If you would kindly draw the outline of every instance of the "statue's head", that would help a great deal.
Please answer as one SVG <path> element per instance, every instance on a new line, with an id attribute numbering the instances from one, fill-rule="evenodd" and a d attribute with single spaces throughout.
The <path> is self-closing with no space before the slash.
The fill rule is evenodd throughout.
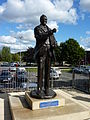
<path id="1" fill-rule="evenodd" d="M 42 25 L 46 25 L 47 23 L 47 17 L 45 15 L 41 15 L 40 18 L 40 22 Z"/>

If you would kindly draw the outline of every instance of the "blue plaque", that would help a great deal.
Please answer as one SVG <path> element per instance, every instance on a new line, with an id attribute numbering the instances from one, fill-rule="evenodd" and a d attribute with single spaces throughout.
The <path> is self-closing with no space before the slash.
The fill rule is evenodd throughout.
<path id="1" fill-rule="evenodd" d="M 43 102 L 40 103 L 40 108 L 45 108 L 57 106 L 59 105 L 59 101 L 57 100 L 53 101 Z"/>

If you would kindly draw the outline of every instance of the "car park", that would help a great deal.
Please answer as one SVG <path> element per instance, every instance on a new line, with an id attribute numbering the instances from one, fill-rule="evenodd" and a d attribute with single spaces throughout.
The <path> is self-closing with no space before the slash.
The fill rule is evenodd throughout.
<path id="1" fill-rule="evenodd" d="M 90 73 L 90 69 L 86 68 L 84 71 L 84 74 L 89 74 Z"/>
<path id="2" fill-rule="evenodd" d="M 87 66 L 84 71 L 84 74 L 90 74 L 90 66 Z"/>
<path id="3" fill-rule="evenodd" d="M 72 70 L 76 73 L 83 73 L 84 69 L 77 67 L 76 67 Z"/>
<path id="4" fill-rule="evenodd" d="M 16 74 L 16 81 L 19 82 L 27 82 L 28 78 L 27 76 L 27 72 L 25 71 L 17 71 Z"/>
<path id="5" fill-rule="evenodd" d="M 59 74 L 57 73 L 58 72 L 53 69 L 51 69 L 50 72 L 50 79 L 59 79 Z"/>
<path id="6" fill-rule="evenodd" d="M 72 70 L 76 73 L 89 74 L 90 72 L 90 66 L 82 65 L 78 66 L 80 67 L 76 67 Z"/>
<path id="7" fill-rule="evenodd" d="M 0 82 L 7 82 L 12 81 L 13 78 L 10 72 L 11 71 L 6 70 L 2 70 L 0 77 Z"/>
<path id="8" fill-rule="evenodd" d="M 53 67 L 52 66 L 51 71 L 56 71 L 57 73 L 58 75 L 59 73 L 59 77 L 62 73 L 60 69 L 60 68 Z"/>
<path id="9" fill-rule="evenodd" d="M 19 87 L 19 88 L 26 89 L 37 88 L 37 83 L 33 82 L 27 83 L 29 82 L 22 82 Z"/>
<path id="10" fill-rule="evenodd" d="M 19 63 L 13 62 L 11 62 L 10 65 L 12 67 L 18 67 L 19 65 Z"/>
<path id="11" fill-rule="evenodd" d="M 9 63 L 7 62 L 3 62 L 2 64 L 1 62 L 1 67 L 9 67 Z"/>
<path id="12" fill-rule="evenodd" d="M 10 67 L 9 70 L 13 77 L 17 76 L 16 75 L 16 67 Z"/>

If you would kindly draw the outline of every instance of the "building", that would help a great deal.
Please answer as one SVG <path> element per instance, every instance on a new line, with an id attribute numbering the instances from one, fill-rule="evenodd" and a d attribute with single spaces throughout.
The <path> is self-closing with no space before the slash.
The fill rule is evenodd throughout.
<path id="1" fill-rule="evenodd" d="M 90 51 L 84 51 L 86 52 L 85 56 L 85 60 L 86 64 L 90 64 Z"/>

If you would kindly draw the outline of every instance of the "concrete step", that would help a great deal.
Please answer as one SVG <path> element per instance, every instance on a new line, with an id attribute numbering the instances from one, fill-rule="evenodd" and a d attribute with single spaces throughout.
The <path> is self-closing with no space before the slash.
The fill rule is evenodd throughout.
<path id="1" fill-rule="evenodd" d="M 25 93 L 22 92 L 12 93 L 9 94 L 9 102 L 12 115 L 12 119 L 15 120 L 81 120 L 88 119 L 89 117 L 89 111 L 86 107 L 81 104 L 79 104 L 74 100 L 69 97 L 63 92 L 60 90 L 59 90 L 54 91 L 58 94 L 60 94 L 61 98 L 64 98 L 65 100 L 65 106 L 61 107 L 48 108 L 44 109 L 36 110 L 32 111 L 29 107 L 25 99 Z"/>

